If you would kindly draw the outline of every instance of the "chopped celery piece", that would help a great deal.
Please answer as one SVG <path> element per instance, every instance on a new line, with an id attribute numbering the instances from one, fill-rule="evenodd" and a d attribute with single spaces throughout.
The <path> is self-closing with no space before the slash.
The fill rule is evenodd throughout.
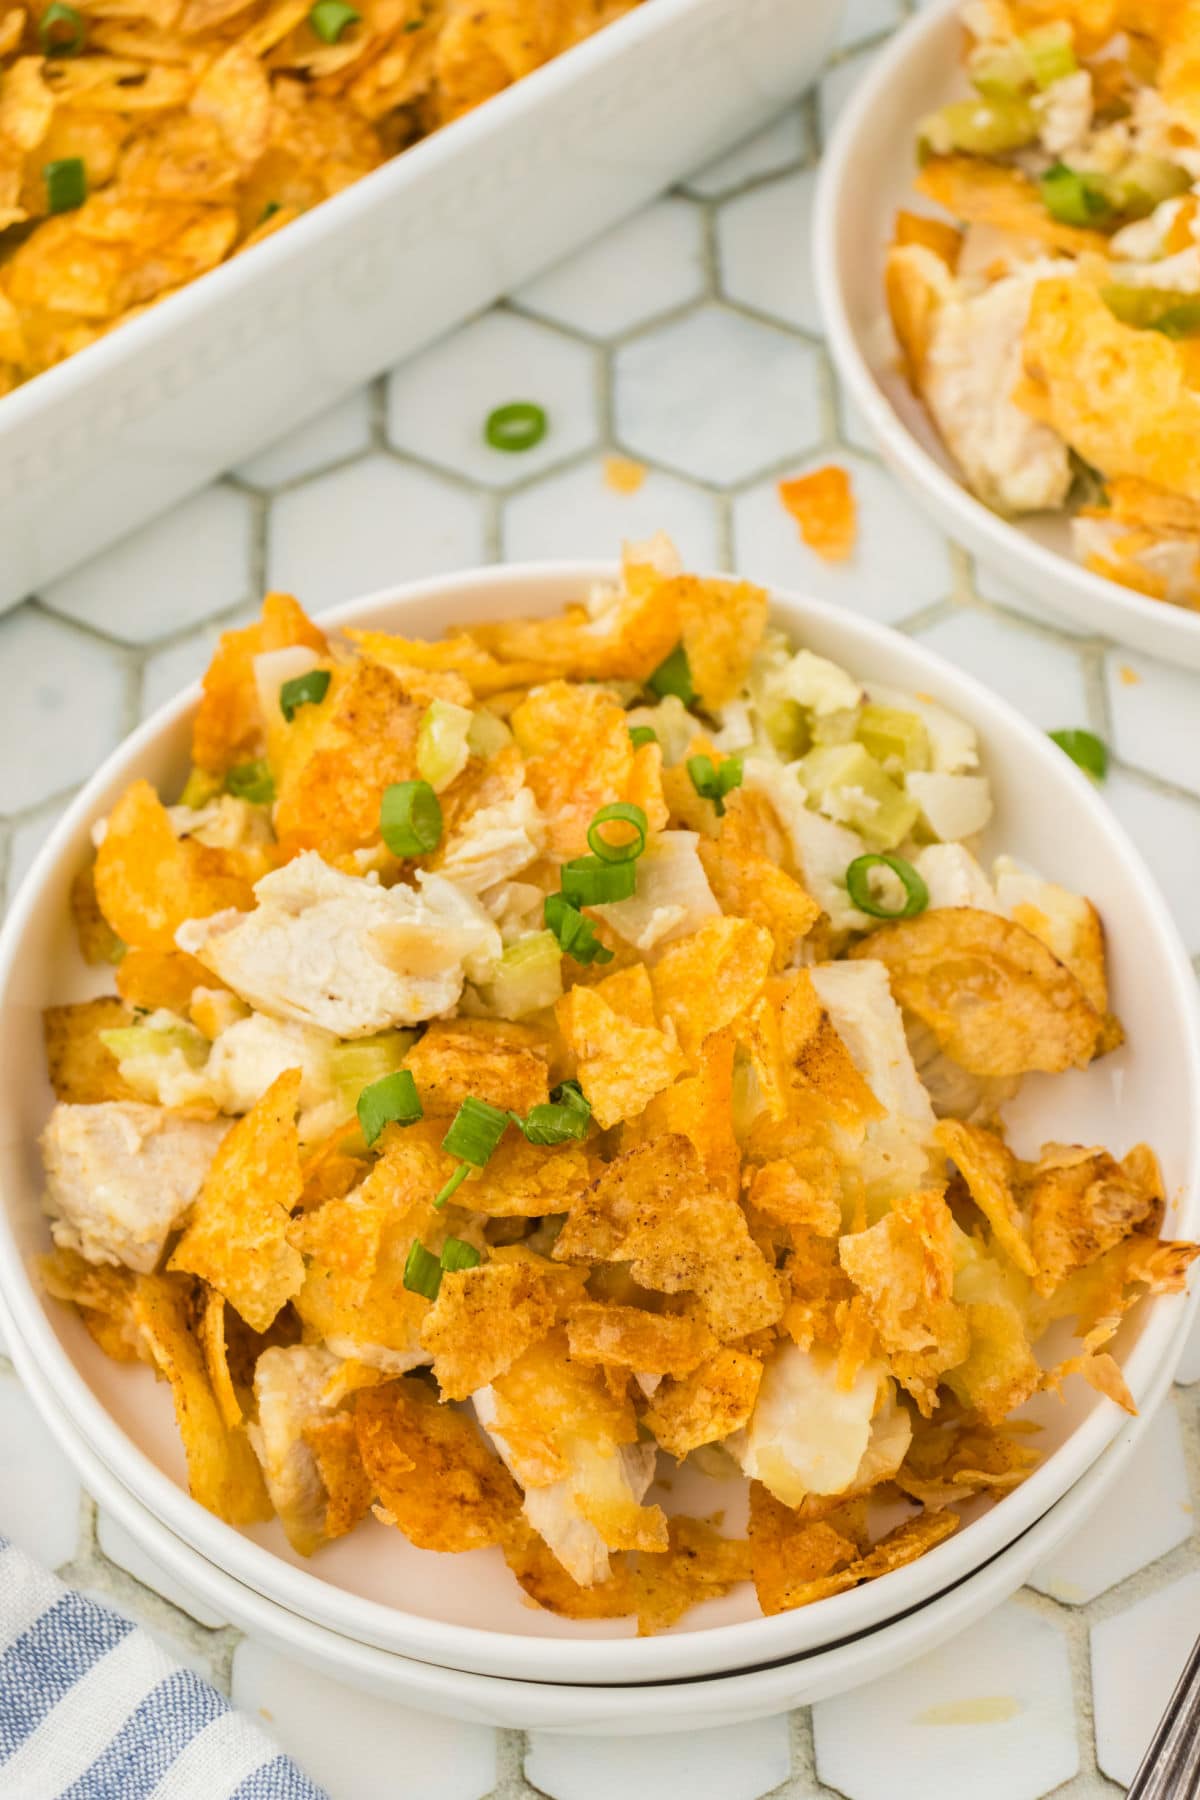
<path id="1" fill-rule="evenodd" d="M 1058 161 L 1041 176 L 1038 183 L 1041 198 L 1051 216 L 1060 223 L 1080 227 L 1094 227 L 1112 221 L 1115 210 L 1107 181 L 1102 176 L 1074 170 Z"/>
<path id="2" fill-rule="evenodd" d="M 176 1051 L 180 1051 L 191 1066 L 200 1067 L 205 1063 L 209 1049 L 208 1041 L 197 1031 L 183 1025 L 158 1028 L 143 1025 L 105 1030 L 99 1033 L 100 1040 L 118 1062 L 146 1056 L 164 1056 Z"/>
<path id="3" fill-rule="evenodd" d="M 418 733 L 416 758 L 419 775 L 437 792 L 443 791 L 463 769 L 469 757 L 468 736 L 474 716 L 469 709 L 444 700 L 434 700 L 422 716 Z"/>
<path id="4" fill-rule="evenodd" d="M 1108 180 L 1108 188 L 1114 205 L 1125 217 L 1146 217 L 1162 202 L 1185 193 L 1191 185 L 1191 177 L 1180 165 L 1162 157 L 1142 153 L 1131 158 Z"/>
<path id="5" fill-rule="evenodd" d="M 1075 72 L 1078 66 L 1072 46 L 1070 28 L 1062 24 L 1051 24 L 1005 43 L 987 43 L 975 48 L 968 60 L 968 70 L 973 84 L 980 93 L 990 99 L 1009 100 L 1020 97 L 1031 88 L 1044 89 Z"/>
<path id="6" fill-rule="evenodd" d="M 861 711 L 856 736 L 873 757 L 890 773 L 929 770 L 931 763 L 931 751 L 928 734 L 923 721 L 917 714 L 869 702 Z"/>
<path id="7" fill-rule="evenodd" d="M 512 741 L 512 735 L 507 725 L 495 714 L 486 709 L 480 709 L 472 714 L 466 741 L 469 752 L 488 760 Z"/>
<path id="8" fill-rule="evenodd" d="M 797 771 L 810 803 L 827 816 L 854 829 L 873 848 L 892 849 L 908 835 L 919 814 L 918 804 L 893 782 L 862 744 L 815 747 L 799 762 Z"/>
<path id="9" fill-rule="evenodd" d="M 223 778 L 198 768 L 192 767 L 178 803 L 193 810 L 199 810 L 219 795 L 223 787 Z"/>
<path id="10" fill-rule="evenodd" d="M 1200 331 L 1200 297 L 1177 290 L 1116 284 L 1108 284 L 1100 289 L 1101 298 L 1120 322 L 1138 329 L 1151 329 L 1173 338 L 1189 336 Z"/>
<path id="11" fill-rule="evenodd" d="M 810 730 L 813 743 L 819 746 L 837 746 L 849 744 L 854 740 L 861 710 L 859 706 L 850 707 L 826 712 L 815 712 L 810 719 Z"/>
<path id="12" fill-rule="evenodd" d="M 1040 89 L 1044 89 L 1075 72 L 1078 66 L 1072 45 L 1071 26 L 1059 21 L 1031 31 L 1018 40 L 1034 83 Z"/>
<path id="13" fill-rule="evenodd" d="M 810 747 L 811 736 L 803 710 L 797 701 L 785 698 L 767 704 L 760 714 L 762 726 L 773 748 L 787 761 L 795 760 Z"/>
<path id="14" fill-rule="evenodd" d="M 363 1088 L 398 1070 L 416 1038 L 416 1032 L 405 1030 L 393 1030 L 337 1044 L 330 1051 L 329 1072 L 339 1098 L 345 1104 L 347 1111 L 353 1111 Z"/>
<path id="15" fill-rule="evenodd" d="M 553 932 L 545 930 L 521 939 L 507 948 L 496 966 L 490 981 L 480 989 L 483 999 L 500 1017 L 515 1020 L 553 1005 L 563 992 L 561 972 L 562 952 Z"/>
<path id="16" fill-rule="evenodd" d="M 1035 142 L 1038 136 L 1038 119 L 1028 101 L 1021 97 L 991 98 L 981 97 L 951 102 L 921 120 L 918 125 L 918 143 L 928 154 L 947 155 L 957 151 L 982 155 L 993 155 L 1022 148 Z"/>

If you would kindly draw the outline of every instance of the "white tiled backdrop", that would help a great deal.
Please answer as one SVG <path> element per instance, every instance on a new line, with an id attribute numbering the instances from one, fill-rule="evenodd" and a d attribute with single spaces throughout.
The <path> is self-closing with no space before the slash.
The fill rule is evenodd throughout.
<path id="1" fill-rule="evenodd" d="M 386 583 L 490 559 L 612 554 L 621 539 L 666 527 L 695 566 L 723 566 L 838 601 L 910 632 L 986 680 L 1043 727 L 1090 724 L 1114 749 L 1106 795 L 1158 873 L 1192 953 L 1200 955 L 1200 680 L 1054 623 L 943 540 L 885 475 L 840 394 L 822 344 L 805 244 L 820 137 L 878 41 L 902 18 L 905 0 L 851 0 L 839 49 L 817 94 L 581 254 L 28 602 L 0 623 L 0 868 L 14 885 L 73 789 L 132 726 L 204 667 L 221 628 L 249 618 L 265 585 L 295 589 L 312 610 Z M 792 1800 L 834 1793 L 861 1800 L 1015 1800 L 1120 1793 L 1200 1621 L 1200 1546 L 1192 1516 L 1200 1482 L 1199 1342 L 1137 1460 L 1096 1520 L 1023 1592 L 952 1645 L 865 1690 L 765 1723 L 686 1737 L 591 1741 L 502 1733 L 433 1719 L 344 1690 L 256 1646 L 179 1591 L 81 1490 L 4 1360 L 0 1359 L 0 1528 L 64 1575 L 129 1611 L 271 1727 L 336 1800 L 476 1800 L 484 1794 L 598 1800 L 686 1791 L 691 1800 Z M 862 532 L 853 562 L 829 568 L 805 550 L 774 492 L 778 477 L 833 458 L 852 469 Z M 519 396 L 542 402 L 551 422 L 544 444 L 519 459 L 486 448 L 480 425 L 492 407 Z M 604 457 L 616 450 L 648 465 L 644 486 L 627 497 L 604 483 Z"/>

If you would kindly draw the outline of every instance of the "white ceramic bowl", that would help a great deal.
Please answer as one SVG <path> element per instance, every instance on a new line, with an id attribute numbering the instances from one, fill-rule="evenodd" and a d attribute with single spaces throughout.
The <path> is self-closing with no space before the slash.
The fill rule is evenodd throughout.
<path id="1" fill-rule="evenodd" d="M 1126 1421 L 1090 1470 L 1047 1513 L 986 1565 L 912 1612 L 834 1646 L 737 1674 L 663 1684 L 584 1686 L 507 1679 L 443 1668 L 359 1643 L 283 1609 L 209 1562 L 153 1516 L 84 1443 L 61 1410 L 36 1366 L 18 1350 L 18 1371 L 90 1494 L 130 1533 L 159 1569 L 248 1635 L 336 1680 L 409 1706 L 489 1726 L 583 1735 L 610 1733 L 629 1735 L 723 1727 L 818 1701 L 879 1678 L 946 1642 L 1009 1596 L 1083 1524 L 1129 1461 L 1164 1393 L 1187 1334 L 1185 1317 L 1139 1418 Z"/>
<path id="2" fill-rule="evenodd" d="M 46 1243 L 36 1139 L 51 1102 L 41 1059 L 40 1010 L 104 985 L 77 957 L 67 910 L 67 884 L 88 851 L 90 827 L 136 773 L 171 792 L 185 773 L 195 687 L 160 711 L 105 765 L 68 811 L 27 879 L 0 942 L 0 1063 L 7 1075 L 0 1105 L 0 1285 L 20 1342 L 79 1436 L 157 1518 L 214 1564 L 284 1608 L 360 1643 L 477 1673 L 562 1682 L 623 1684 L 721 1674 L 828 1646 L 921 1604 L 988 1561 L 1058 1501 L 1093 1463 L 1121 1426 L 1119 1411 L 1076 1381 L 1063 1404 L 1043 1397 L 1031 1410 L 1044 1426 L 1045 1461 L 1022 1487 L 999 1503 L 972 1502 L 961 1532 L 915 1564 L 857 1590 L 793 1613 L 763 1620 L 748 1589 L 710 1603 L 658 1638 L 634 1641 L 627 1623 L 571 1623 L 528 1608 L 495 1550 L 453 1559 L 419 1551 L 373 1520 L 307 1562 L 290 1550 L 277 1523 L 238 1532 L 190 1501 L 168 1391 L 146 1368 L 115 1364 L 103 1357 L 70 1311 L 41 1297 L 29 1261 Z M 988 850 L 1005 849 L 1092 896 L 1109 925 L 1114 1002 L 1129 1032 L 1127 1047 L 1083 1073 L 1029 1081 L 1010 1117 L 1017 1147 L 1028 1151 L 1050 1137 L 1105 1143 L 1119 1150 L 1146 1137 L 1161 1154 L 1170 1198 L 1167 1231 L 1193 1237 L 1200 1228 L 1200 1064 L 1191 970 L 1165 909 L 1135 852 L 1090 784 L 1046 738 L 977 684 L 914 643 L 834 608 L 775 594 L 774 617 L 799 639 L 860 673 L 930 693 L 975 724 L 997 802 Z M 447 622 L 553 611 L 614 571 L 606 565 L 561 563 L 482 570 L 418 583 L 341 607 L 332 619 L 435 635 Z M 1138 1400 L 1149 1394 L 1171 1352 L 1185 1302 L 1174 1296 L 1144 1305 L 1127 1323 L 1116 1348 Z M 741 1490 L 723 1482 L 706 1499 L 734 1514 Z"/>
<path id="3" fill-rule="evenodd" d="M 959 71 L 961 47 L 960 0 L 933 0 L 883 50 L 846 104 L 822 163 L 812 237 L 817 289 L 831 351 L 845 386 L 890 467 L 943 527 L 1000 576 L 1077 624 L 1178 665 L 1200 669 L 1200 614 L 1132 592 L 1083 568 L 1071 555 L 1066 517 L 1045 515 L 1013 524 L 993 513 L 968 491 L 922 407 L 899 371 L 882 285 L 883 265 L 897 207 L 930 211 L 912 189 L 916 120 L 966 87 Z"/>

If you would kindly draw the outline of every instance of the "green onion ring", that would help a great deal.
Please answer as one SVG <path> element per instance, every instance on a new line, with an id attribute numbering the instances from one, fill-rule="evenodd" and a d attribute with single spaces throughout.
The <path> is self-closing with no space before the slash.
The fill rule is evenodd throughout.
<path id="1" fill-rule="evenodd" d="M 925 881 L 911 863 L 898 855 L 870 853 L 854 859 L 846 869 L 845 882 L 850 900 L 857 909 L 871 917 L 888 920 L 913 918 L 928 907 L 929 893 Z M 894 910 L 881 906 L 872 894 L 869 879 L 871 869 L 882 866 L 888 868 L 900 879 L 905 891 L 905 902 L 901 908 Z"/>
<path id="2" fill-rule="evenodd" d="M 636 803 L 618 802 L 601 807 L 594 816 L 587 832 L 587 841 L 590 849 L 603 863 L 616 864 L 636 861 L 645 850 L 648 825 L 646 813 Z M 621 844 L 614 844 L 603 835 L 600 826 L 611 822 L 625 823 L 633 827 L 638 836 Z"/>

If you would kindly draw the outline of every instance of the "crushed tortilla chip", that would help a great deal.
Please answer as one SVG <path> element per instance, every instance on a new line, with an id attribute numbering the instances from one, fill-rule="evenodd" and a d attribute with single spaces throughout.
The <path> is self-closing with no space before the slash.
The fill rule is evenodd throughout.
<path id="1" fill-rule="evenodd" d="M 130 1026 L 134 1020 L 122 1000 L 109 997 L 46 1009 L 42 1017 L 48 1074 L 58 1100 L 76 1104 L 94 1104 L 112 1101 L 134 1101 L 141 1097 L 121 1074 L 116 1058 L 100 1039 L 100 1032 Z"/>
<path id="2" fill-rule="evenodd" d="M 902 247 L 909 244 L 920 244 L 938 256 L 951 271 L 955 270 L 963 241 L 963 235 L 958 229 L 942 220 L 902 209 L 897 211 L 894 224 L 893 244 Z"/>
<path id="3" fill-rule="evenodd" d="M 548 1070 L 546 1054 L 536 1033 L 529 1028 L 489 1020 L 457 1019 L 450 1021 L 434 1020 L 406 1057 L 406 1065 L 418 1086 L 427 1117 L 451 1118 L 468 1095 L 522 1116 L 548 1099 Z"/>
<path id="4" fill-rule="evenodd" d="M 606 1128 L 637 1116 L 654 1096 L 668 1086 L 686 1068 L 686 1060 L 677 1042 L 673 1028 L 637 1023 L 610 1005 L 607 996 L 619 999 L 610 984 L 621 977 L 610 976 L 593 988 L 576 985 L 555 1006 L 556 1015 L 564 1040 L 577 1060 L 577 1076 L 599 1126 Z M 638 972 L 645 978 L 644 966 L 638 964 Z"/>
<path id="5" fill-rule="evenodd" d="M 418 1548 L 459 1552 L 505 1542 L 519 1513 L 521 1496 L 516 1484 L 467 1416 L 439 1403 L 426 1384 L 409 1377 L 361 1391 L 355 1400 L 354 1417 L 359 1452 L 368 1480 L 378 1496 L 376 1515 L 404 1533 Z"/>
<path id="6" fill-rule="evenodd" d="M 570 1357 L 575 1361 L 623 1368 L 649 1375 L 688 1376 L 716 1347 L 711 1331 L 698 1316 L 652 1313 L 637 1306 L 584 1300 L 570 1307 L 565 1320 Z"/>
<path id="7" fill-rule="evenodd" d="M 804 543 L 827 562 L 846 561 L 853 552 L 857 528 L 856 507 L 848 471 L 836 465 L 827 465 L 804 475 L 781 480 L 778 485 L 779 496 L 785 508 L 797 523 Z"/>
<path id="8" fill-rule="evenodd" d="M 359 1453 L 357 1425 L 348 1412 L 333 1412 L 328 1417 L 311 1419 L 302 1428 L 303 1440 L 313 1457 L 326 1498 L 322 1537 L 331 1541 L 350 1532 L 370 1509 L 376 1491 Z"/>
<path id="9" fill-rule="evenodd" d="M 725 1345 L 685 1376 L 666 1380 L 657 1387 L 646 1411 L 646 1420 L 662 1448 L 680 1459 L 701 1445 L 715 1442 L 746 1426 L 754 1407 L 763 1370 L 761 1359 Z"/>
<path id="10" fill-rule="evenodd" d="M 432 1353 L 434 1371 L 444 1398 L 460 1401 L 504 1372 L 526 1349 L 550 1331 L 566 1306 L 580 1294 L 583 1274 L 525 1254 L 509 1253 L 514 1260 L 493 1260 L 478 1267 L 444 1273 L 437 1296 L 421 1328 L 421 1345 Z"/>
<path id="11" fill-rule="evenodd" d="M 755 999 L 767 978 L 775 949 L 767 931 L 747 920 L 724 917 L 707 919 L 694 934 L 667 946 L 650 975 L 659 1016 L 674 1025 L 683 1051 L 691 1060 L 699 1056 L 705 1038 L 731 1024 Z"/>
<path id="12" fill-rule="evenodd" d="M 556 680 L 534 690 L 513 712 L 510 723 L 526 762 L 525 774 L 547 826 L 547 852 L 560 861 L 587 853 L 587 830 L 600 807 L 622 800 L 643 806 L 651 832 L 663 829 L 668 818 L 661 792 L 661 752 L 656 743 L 635 748 L 630 739 L 624 711 L 613 695 L 601 687 L 583 687 Z"/>
<path id="13" fill-rule="evenodd" d="M 81 955 L 89 966 L 119 963 L 124 953 L 124 946 L 101 912 L 95 889 L 94 864 L 90 862 L 73 877 L 70 889 L 70 905 Z"/>
<path id="14" fill-rule="evenodd" d="M 292 596 L 273 592 L 265 596 L 261 619 L 251 626 L 222 634 L 218 649 L 203 679 L 203 695 L 193 723 L 193 761 L 198 769 L 222 775 L 231 767 L 261 757 L 266 748 L 266 723 L 261 716 L 253 668 L 256 655 L 293 646 L 304 646 L 323 656 L 329 649 L 324 635 L 308 618 Z"/>
<path id="15" fill-rule="evenodd" d="M 919 192 L 942 206 L 961 223 L 995 226 L 1016 236 L 1033 239 L 1050 248 L 1078 255 L 1089 251 L 1105 256 L 1109 242 L 1102 232 L 1058 222 L 1044 205 L 1035 183 L 1019 170 L 967 155 L 931 156 L 922 166 L 914 182 Z"/>
<path id="16" fill-rule="evenodd" d="M 119 993 L 130 1006 L 149 1011 L 164 1009 L 179 1014 L 188 1014 L 194 991 L 199 987 L 211 989 L 220 987 L 219 979 L 188 953 L 175 949 L 134 949 L 126 953 L 116 970 L 116 985 Z"/>
<path id="17" fill-rule="evenodd" d="M 95 864 L 95 888 L 101 911 L 113 931 L 129 946 L 166 953 L 175 950 L 175 932 L 187 919 L 202 918 L 231 907 L 243 911 L 253 908 L 252 881 L 261 870 L 252 870 L 244 853 L 205 845 L 190 837 L 177 838 L 168 815 L 148 782 L 139 778 L 128 788 L 111 812 Z"/>
<path id="18" fill-rule="evenodd" d="M 647 471 L 645 465 L 625 456 L 610 455 L 605 458 L 604 467 L 605 485 L 617 493 L 631 495 L 639 491 L 644 483 Z"/>
<path id="19" fill-rule="evenodd" d="M 138 1278 L 124 1266 L 90 1263 L 75 1251 L 59 1245 L 37 1259 L 38 1272 L 49 1295 L 75 1306 L 92 1339 L 109 1358 L 122 1363 L 149 1359 L 149 1351 L 143 1339 L 132 1306 Z"/>

